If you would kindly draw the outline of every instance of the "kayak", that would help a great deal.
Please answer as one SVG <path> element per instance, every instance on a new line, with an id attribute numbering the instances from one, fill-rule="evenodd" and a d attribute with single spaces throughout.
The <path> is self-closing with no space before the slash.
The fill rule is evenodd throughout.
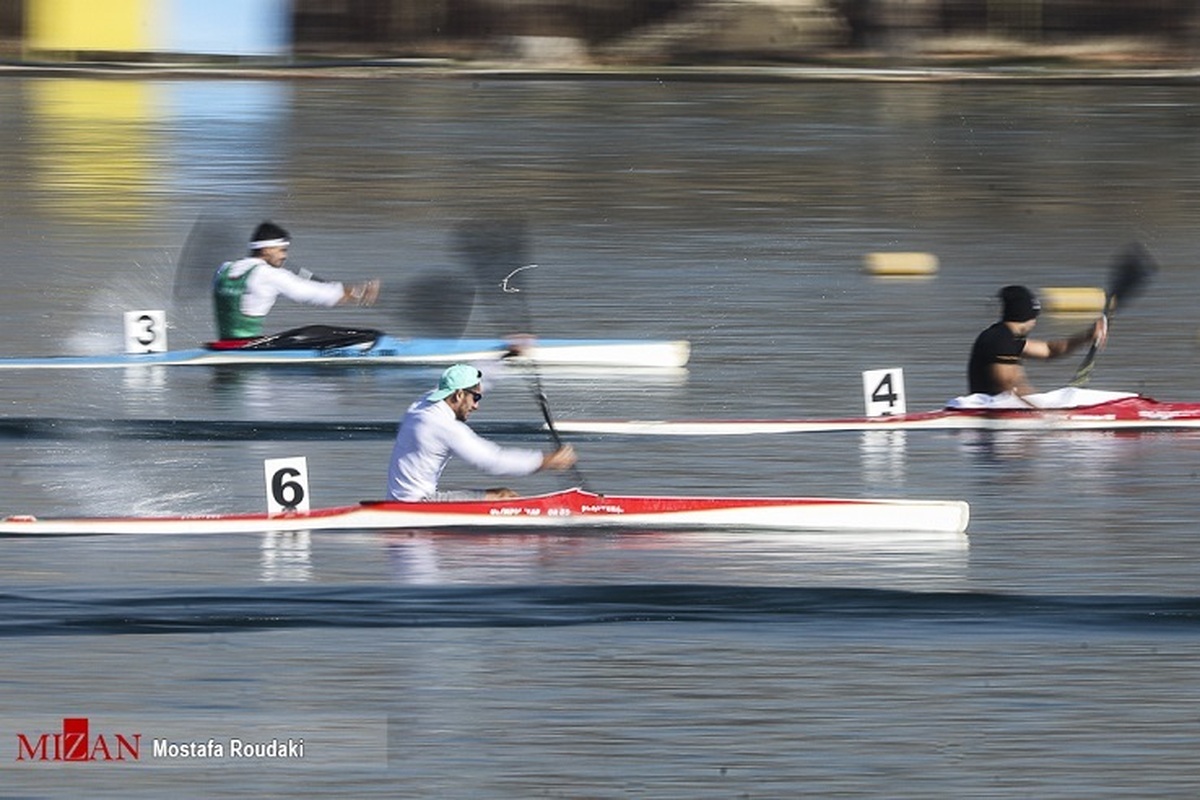
<path id="1" fill-rule="evenodd" d="M 1200 428 L 1200 402 L 1161 402 L 1139 394 L 1090 390 L 1072 390 L 1072 396 L 1081 401 L 1068 406 L 1041 405 L 1036 408 L 1006 400 L 991 403 L 959 397 L 940 410 L 888 416 L 802 419 L 654 420 L 557 420 L 556 429 L 564 434 L 655 436 L 702 436 L 898 430 L 980 430 L 1058 432 L 1081 431 L 1144 431 Z M 1063 397 L 1062 391 L 1028 396 L 1035 403 L 1048 397 Z"/>
<path id="2" fill-rule="evenodd" d="M 390 440 L 395 438 L 399 419 L 365 421 L 297 420 L 237 420 L 209 418 L 124 418 L 28 417 L 0 417 L 0 439 L 158 440 L 241 441 L 319 441 Z M 482 437 L 544 438 L 548 432 L 546 424 L 540 421 L 508 421 L 471 423 L 471 428 Z"/>
<path id="3" fill-rule="evenodd" d="M 49 518 L 15 515 L 0 520 L 0 535 L 178 534 L 249 533 L 300 531 L 427 529 L 664 529 L 771 529 L 791 531 L 866 531 L 908 533 L 963 534 L 969 522 L 969 506 L 966 502 L 888 499 L 638 496 L 599 495 L 576 488 L 548 494 L 497 501 L 431 502 L 366 501 L 356 505 L 325 508 L 273 516 L 266 513 L 170 516 Z"/>
<path id="4" fill-rule="evenodd" d="M 560 434 L 577 437 L 618 436 L 705 436 L 904 430 L 977 430 L 1042 432 L 1183 430 L 1200 428 L 1200 403 L 1160 402 L 1138 395 L 1124 395 L 1106 402 L 1069 409 L 979 409 L 953 408 L 895 416 L 758 420 L 556 420 L 555 429 Z M 21 417 L 0 417 L 0 439 L 135 439 L 304 441 L 315 440 L 372 440 L 393 439 L 398 424 L 396 419 L 349 421 L 315 420 L 240 420 L 218 419 Z M 543 436 L 549 431 L 544 421 L 472 421 L 471 426 L 479 435 L 518 438 Z"/>
<path id="5" fill-rule="evenodd" d="M 500 359 L 510 355 L 510 343 L 501 339 L 471 338 L 400 338 L 384 335 L 370 343 L 318 349 L 250 350 L 199 348 L 162 352 L 74 356 L 18 357 L 0 358 L 0 369 L 87 369 L 141 366 L 236 366 L 334 364 L 351 366 L 374 365 L 436 365 L 467 361 Z M 684 367 L 690 358 L 690 343 L 684 340 L 570 339 L 539 339 L 516 357 L 507 357 L 510 362 L 555 366 L 674 369 Z"/>

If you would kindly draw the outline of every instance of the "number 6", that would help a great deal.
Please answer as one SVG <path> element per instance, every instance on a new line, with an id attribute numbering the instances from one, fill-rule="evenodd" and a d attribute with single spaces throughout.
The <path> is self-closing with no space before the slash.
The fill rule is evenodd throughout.
<path id="1" fill-rule="evenodd" d="M 268 459 L 264 461 L 264 470 L 266 485 L 268 515 L 274 516 L 280 514 L 301 512 L 305 513 L 309 511 L 309 498 L 306 457 L 295 457 L 294 458 Z"/>

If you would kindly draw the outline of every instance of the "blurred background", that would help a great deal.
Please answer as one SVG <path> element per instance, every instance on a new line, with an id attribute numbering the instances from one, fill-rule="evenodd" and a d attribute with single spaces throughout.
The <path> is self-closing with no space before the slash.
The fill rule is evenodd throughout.
<path id="1" fill-rule="evenodd" d="M 157 61 L 185 58 L 306 60 L 329 59 L 440 59 L 454 62 L 501 61 L 546 65 L 723 64 L 795 63 L 878 58 L 919 62 L 1037 61 L 1172 63 L 1193 62 L 1200 35 L 1200 4 L 1190 0 L 781 0 L 0 0 L 0 57 L 9 62 L 118 60 Z"/>

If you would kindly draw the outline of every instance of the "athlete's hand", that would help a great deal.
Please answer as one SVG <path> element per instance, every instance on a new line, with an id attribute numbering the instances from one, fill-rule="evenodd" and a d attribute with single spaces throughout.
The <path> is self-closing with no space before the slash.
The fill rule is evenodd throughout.
<path id="1" fill-rule="evenodd" d="M 535 345 L 536 341 L 534 336 L 530 334 L 511 334 L 506 337 L 507 350 L 502 358 L 513 358 L 526 356 L 529 350 Z"/>
<path id="2" fill-rule="evenodd" d="M 577 456 L 574 449 L 571 445 L 566 445 L 553 452 L 545 454 L 543 457 L 542 469 L 560 471 L 569 469 L 575 465 L 577 461 Z"/>
<path id="3" fill-rule="evenodd" d="M 380 288 L 380 282 L 377 278 L 363 283 L 352 285 L 347 293 L 350 301 L 359 306 L 372 306 L 378 299 Z"/>
<path id="4" fill-rule="evenodd" d="M 1106 314 L 1102 314 L 1097 320 L 1093 329 L 1093 341 L 1098 349 L 1103 349 L 1107 341 L 1108 329 L 1108 319 Z"/>

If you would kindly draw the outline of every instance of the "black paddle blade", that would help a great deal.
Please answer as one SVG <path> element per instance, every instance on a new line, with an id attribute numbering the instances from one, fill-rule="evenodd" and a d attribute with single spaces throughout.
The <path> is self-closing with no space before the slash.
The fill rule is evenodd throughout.
<path id="1" fill-rule="evenodd" d="M 1121 304 L 1126 304 L 1142 292 L 1158 269 L 1157 263 L 1143 245 L 1135 242 L 1127 247 L 1120 255 L 1113 266 L 1109 285 L 1106 291 L 1106 310 L 1111 313 Z"/>
<path id="2" fill-rule="evenodd" d="M 239 224 L 225 218 L 207 214 L 199 217 L 193 225 L 184 243 L 176 263 L 168 327 L 198 338 L 206 338 L 213 329 L 212 283 L 215 272 L 222 263 L 244 256 L 248 251 L 248 231 L 243 231 Z"/>
<path id="3" fill-rule="evenodd" d="M 1125 248 L 1113 264 L 1106 293 L 1104 313 L 1110 316 L 1121 306 L 1125 305 L 1142 292 L 1158 269 L 1158 264 L 1142 244 L 1135 242 Z M 1081 387 L 1087 384 L 1090 380 L 1100 348 L 1097 343 L 1093 342 L 1070 383 L 1071 386 Z"/>
<path id="4" fill-rule="evenodd" d="M 231 220 L 206 214 L 199 217 L 192 227 L 181 251 L 176 266 L 172 298 L 177 307 L 204 299 L 206 313 L 210 312 L 209 305 L 213 276 L 221 263 L 245 256 L 248 246 L 248 231 L 243 231 Z"/>
<path id="5" fill-rule="evenodd" d="M 390 290 L 387 284 L 382 287 L 379 305 L 392 315 L 411 335 L 433 338 L 460 338 L 470 321 L 476 302 L 476 286 L 473 279 L 460 273 L 447 270 L 419 275 L 397 290 Z"/>
<path id="6" fill-rule="evenodd" d="M 517 215 L 506 215 L 466 220 L 456 227 L 454 238 L 455 248 L 464 265 L 477 282 L 479 303 L 486 307 L 490 318 L 503 328 L 502 335 L 519 334 L 531 334 L 533 326 L 528 304 L 523 293 L 528 284 L 529 272 L 537 266 L 531 262 L 527 223 Z"/>

